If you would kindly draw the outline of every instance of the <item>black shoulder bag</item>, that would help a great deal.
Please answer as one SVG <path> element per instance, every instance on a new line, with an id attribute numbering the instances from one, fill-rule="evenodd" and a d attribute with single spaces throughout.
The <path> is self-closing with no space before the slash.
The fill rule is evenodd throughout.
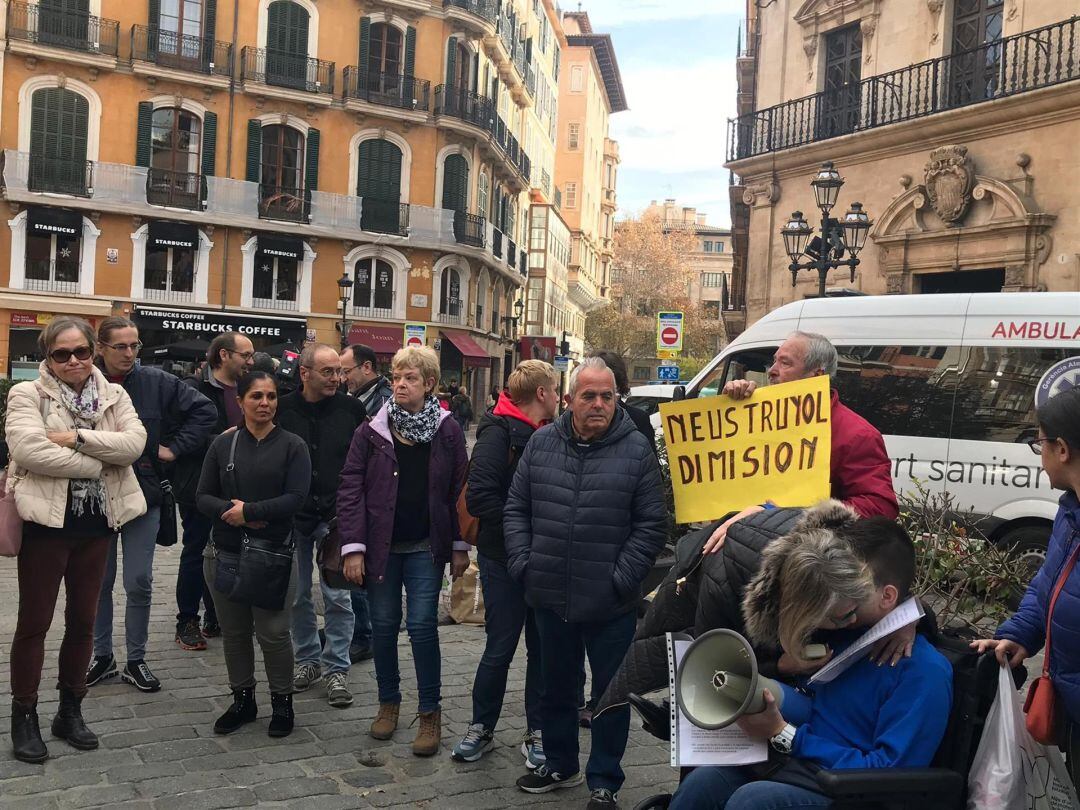
<path id="1" fill-rule="evenodd" d="M 291 537 L 284 543 L 253 536 L 244 528 L 241 549 L 233 586 L 226 596 L 230 601 L 247 604 L 263 609 L 278 611 L 283 609 L 293 566 L 294 544 Z M 235 453 L 240 431 L 238 428 L 233 434 L 226 472 L 230 475 L 233 492 L 239 494 L 235 468 Z"/>

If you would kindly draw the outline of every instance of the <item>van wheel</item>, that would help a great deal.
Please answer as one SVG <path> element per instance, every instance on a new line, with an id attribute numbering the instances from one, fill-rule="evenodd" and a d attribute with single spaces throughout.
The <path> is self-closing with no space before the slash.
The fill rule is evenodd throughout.
<path id="1" fill-rule="evenodd" d="M 1024 582 L 1025 588 L 1038 571 L 1046 559 L 1051 530 L 1050 525 L 1025 525 L 1013 529 L 1005 533 L 997 542 L 1002 547 L 1010 550 L 1027 565 L 1028 573 Z M 1018 606 L 1023 595 L 1022 590 L 1010 596 L 1008 602 L 1014 611 Z"/>

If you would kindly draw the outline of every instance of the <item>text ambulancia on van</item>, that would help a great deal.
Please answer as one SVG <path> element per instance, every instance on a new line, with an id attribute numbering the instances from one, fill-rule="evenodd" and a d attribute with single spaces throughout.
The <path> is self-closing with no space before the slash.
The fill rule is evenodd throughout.
<path id="1" fill-rule="evenodd" d="M 1034 564 L 1042 562 L 1059 494 L 1051 488 L 1039 460 L 1025 442 L 1036 436 L 1034 409 L 1055 393 L 1080 385 L 1080 293 L 1000 293 L 828 298 L 799 301 L 776 309 L 747 329 L 686 386 L 685 397 L 715 396 L 727 381 L 746 378 L 766 386 L 766 371 L 779 344 L 795 330 L 824 334 L 837 348 L 840 363 L 833 384 L 844 403 L 881 430 L 890 458 L 897 491 L 912 490 L 914 478 L 933 491 L 949 491 L 959 509 L 970 509 L 982 518 L 980 528 L 994 541 L 1014 547 Z"/>

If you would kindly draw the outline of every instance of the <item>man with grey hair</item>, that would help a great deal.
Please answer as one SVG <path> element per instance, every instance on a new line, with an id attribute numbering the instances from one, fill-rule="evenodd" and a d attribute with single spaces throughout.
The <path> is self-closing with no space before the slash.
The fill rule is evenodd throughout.
<path id="1" fill-rule="evenodd" d="M 831 395 L 831 497 L 844 502 L 865 518 L 879 515 L 895 520 L 899 511 L 891 476 L 891 464 L 880 432 L 862 417 L 841 403 L 835 387 Z M 780 384 L 822 375 L 833 377 L 837 371 L 838 357 L 835 347 L 821 334 L 795 331 L 780 345 L 767 372 L 769 384 Z M 730 526 L 738 520 L 761 511 L 770 505 L 753 505 L 717 526 L 703 548 L 705 553 L 720 551 Z M 751 380 L 733 380 L 725 384 L 722 393 L 735 399 L 749 398 L 758 386 Z"/>
<path id="2" fill-rule="evenodd" d="M 544 691 L 540 708 L 546 763 L 516 782 L 527 793 L 543 793 L 580 784 L 577 697 L 579 673 L 587 652 L 597 694 L 602 693 L 617 670 L 634 635 L 640 587 L 664 544 L 667 515 L 658 463 L 652 448 L 623 410 L 618 408 L 614 374 L 600 358 L 587 358 L 571 375 L 569 388 L 570 410 L 533 434 L 518 464 L 502 516 L 509 575 L 524 588 L 526 602 L 533 608 L 541 644 Z M 628 705 L 611 709 L 591 722 L 592 748 L 586 772 L 591 793 L 589 808 L 613 808 L 624 777 L 620 762 L 625 749 L 630 717 Z"/>

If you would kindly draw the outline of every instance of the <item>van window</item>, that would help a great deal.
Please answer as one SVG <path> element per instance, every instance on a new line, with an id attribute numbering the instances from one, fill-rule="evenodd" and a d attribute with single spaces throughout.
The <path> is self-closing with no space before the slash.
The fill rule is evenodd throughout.
<path id="1" fill-rule="evenodd" d="M 717 396 L 727 381 L 743 379 L 753 380 L 760 387 L 768 384 L 767 371 L 779 346 L 772 346 L 745 350 L 731 356 L 723 363 L 718 364 L 709 376 L 704 379 L 697 395 L 701 397 Z"/>

